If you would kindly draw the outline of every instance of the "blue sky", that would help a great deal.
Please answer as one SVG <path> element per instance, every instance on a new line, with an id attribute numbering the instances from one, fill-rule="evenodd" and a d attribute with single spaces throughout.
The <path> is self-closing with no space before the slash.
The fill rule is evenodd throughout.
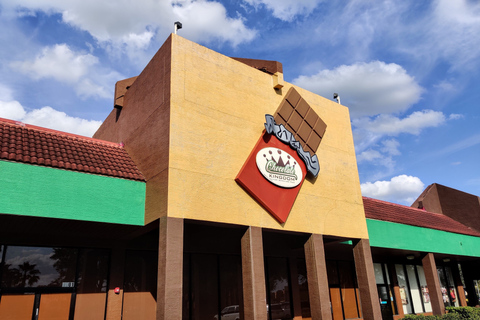
<path id="1" fill-rule="evenodd" d="M 0 116 L 45 127 L 91 136 L 112 109 L 114 82 L 138 74 L 172 31 L 174 22 L 178 20 L 184 24 L 178 34 L 228 56 L 273 60 L 283 63 L 285 80 L 331 99 L 334 92 L 338 92 L 342 103 L 350 108 L 362 193 L 366 196 L 409 205 L 428 184 L 438 183 L 480 196 L 480 110 L 480 2 L 467 0 L 409 1 L 366 0 L 360 1 L 282 0 L 182 1 L 126 0 L 0 0 Z"/>

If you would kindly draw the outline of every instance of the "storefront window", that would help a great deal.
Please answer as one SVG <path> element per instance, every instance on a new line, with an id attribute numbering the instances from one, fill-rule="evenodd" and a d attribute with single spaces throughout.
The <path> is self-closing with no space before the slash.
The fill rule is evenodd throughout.
<path id="1" fill-rule="evenodd" d="M 379 263 L 374 263 L 374 268 L 376 283 L 379 284 L 383 284 L 385 283 L 383 274 L 382 265 Z"/>
<path id="2" fill-rule="evenodd" d="M 395 267 L 399 284 L 403 308 L 405 314 L 431 312 L 432 310 L 428 288 L 426 282 L 424 271 L 422 266 L 408 265 L 395 265 Z"/>
<path id="3" fill-rule="evenodd" d="M 93 249 L 83 249 L 80 250 L 78 267 L 79 265 L 77 284 L 77 293 L 105 293 L 107 290 L 107 284 L 109 264 L 109 250 Z"/>
<path id="4" fill-rule="evenodd" d="M 198 254 L 184 254 L 183 319 L 196 320 L 210 319 L 215 320 L 238 319 L 242 319 L 243 315 L 242 309 L 243 307 L 241 257 L 236 255 Z"/>
<path id="5" fill-rule="evenodd" d="M 298 281 L 300 292 L 300 297 L 302 313 L 302 318 L 310 318 L 311 316 L 309 297 L 308 283 L 306 267 L 306 263 L 305 259 L 297 259 L 297 263 Z"/>
<path id="6" fill-rule="evenodd" d="M 454 281 L 452 272 L 451 267 L 447 266 L 445 268 L 448 284 L 448 292 L 451 304 L 457 307 L 459 306 L 458 292 L 457 292 Z"/>
<path id="7" fill-rule="evenodd" d="M 424 312 L 420 288 L 419 283 L 417 278 L 416 269 L 414 265 L 405 265 L 406 269 L 410 288 L 410 294 L 412 299 L 413 307 L 416 313 L 422 313 Z"/>
<path id="8" fill-rule="evenodd" d="M 287 258 L 266 257 L 266 270 L 267 290 L 269 319 L 291 319 L 292 317 L 290 297 L 290 293 L 288 261 Z"/>
<path id="9" fill-rule="evenodd" d="M 390 282 L 388 268 L 386 264 L 374 263 L 374 268 L 376 279 L 378 294 L 379 296 L 382 315 L 382 319 L 386 320 L 389 319 L 393 320 L 393 315 L 397 313 L 394 297 L 392 293 L 392 288 Z"/>
<path id="10" fill-rule="evenodd" d="M 424 270 L 422 266 L 416 266 L 417 268 L 417 272 L 419 280 L 422 295 L 422 299 L 425 311 L 426 312 L 432 312 L 432 308 L 430 300 L 430 296 L 425 277 Z"/>
<path id="11" fill-rule="evenodd" d="M 5 261 L 3 266 L 2 281 L 2 287 L 9 288 L 48 287 L 58 287 L 69 288 L 75 286 L 75 272 L 78 250 L 71 248 L 53 248 L 31 247 L 8 246 L 5 256 Z"/>
<path id="12" fill-rule="evenodd" d="M 409 314 L 413 313 L 413 310 L 410 295 L 409 289 L 407 283 L 406 273 L 404 271 L 403 265 L 395 265 L 396 272 L 399 285 L 399 288 L 402 306 L 403 308 L 404 314 Z"/>
<path id="13" fill-rule="evenodd" d="M 437 266 L 437 270 L 440 282 L 443 301 L 446 307 L 451 306 L 459 306 L 458 298 L 458 294 L 456 289 L 454 285 L 454 282 L 451 269 L 448 265 L 447 267 L 441 266 Z"/>

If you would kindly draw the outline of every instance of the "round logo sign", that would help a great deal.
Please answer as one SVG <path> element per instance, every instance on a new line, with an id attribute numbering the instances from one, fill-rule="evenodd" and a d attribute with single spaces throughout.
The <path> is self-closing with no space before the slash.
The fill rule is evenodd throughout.
<path id="1" fill-rule="evenodd" d="M 268 147 L 260 150 L 256 156 L 256 163 L 259 170 L 266 179 L 275 185 L 286 188 L 293 188 L 297 186 L 301 183 L 303 175 L 302 170 L 300 166 L 295 159 L 295 158 L 285 151 L 274 147 Z"/>

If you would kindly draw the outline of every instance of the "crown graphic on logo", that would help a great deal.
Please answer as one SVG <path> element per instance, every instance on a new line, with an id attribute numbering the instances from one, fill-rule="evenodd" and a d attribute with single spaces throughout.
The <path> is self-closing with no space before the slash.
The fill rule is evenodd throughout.
<path id="1" fill-rule="evenodd" d="M 284 167 L 288 166 L 295 167 L 296 163 L 297 165 L 296 161 L 292 160 L 293 162 L 293 166 L 290 162 L 291 158 L 291 156 L 287 154 L 287 162 L 285 163 L 282 158 L 281 154 L 282 152 L 281 150 L 277 150 L 278 154 L 278 160 L 275 160 L 273 152 L 270 149 L 269 153 L 269 157 L 270 155 L 271 159 L 268 159 L 268 156 L 265 154 L 262 155 L 268 160 L 266 161 L 272 161 L 276 163 L 276 166 L 280 167 Z"/>

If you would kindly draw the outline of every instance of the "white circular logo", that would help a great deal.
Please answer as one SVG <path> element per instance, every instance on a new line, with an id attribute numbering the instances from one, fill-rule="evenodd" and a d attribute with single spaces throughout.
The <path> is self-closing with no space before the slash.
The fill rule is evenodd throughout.
<path id="1" fill-rule="evenodd" d="M 285 151 L 274 147 L 268 147 L 260 150 L 256 156 L 256 163 L 259 170 L 266 179 L 275 185 L 286 188 L 293 188 L 297 186 L 301 183 L 303 177 L 302 170 L 295 158 Z"/>

